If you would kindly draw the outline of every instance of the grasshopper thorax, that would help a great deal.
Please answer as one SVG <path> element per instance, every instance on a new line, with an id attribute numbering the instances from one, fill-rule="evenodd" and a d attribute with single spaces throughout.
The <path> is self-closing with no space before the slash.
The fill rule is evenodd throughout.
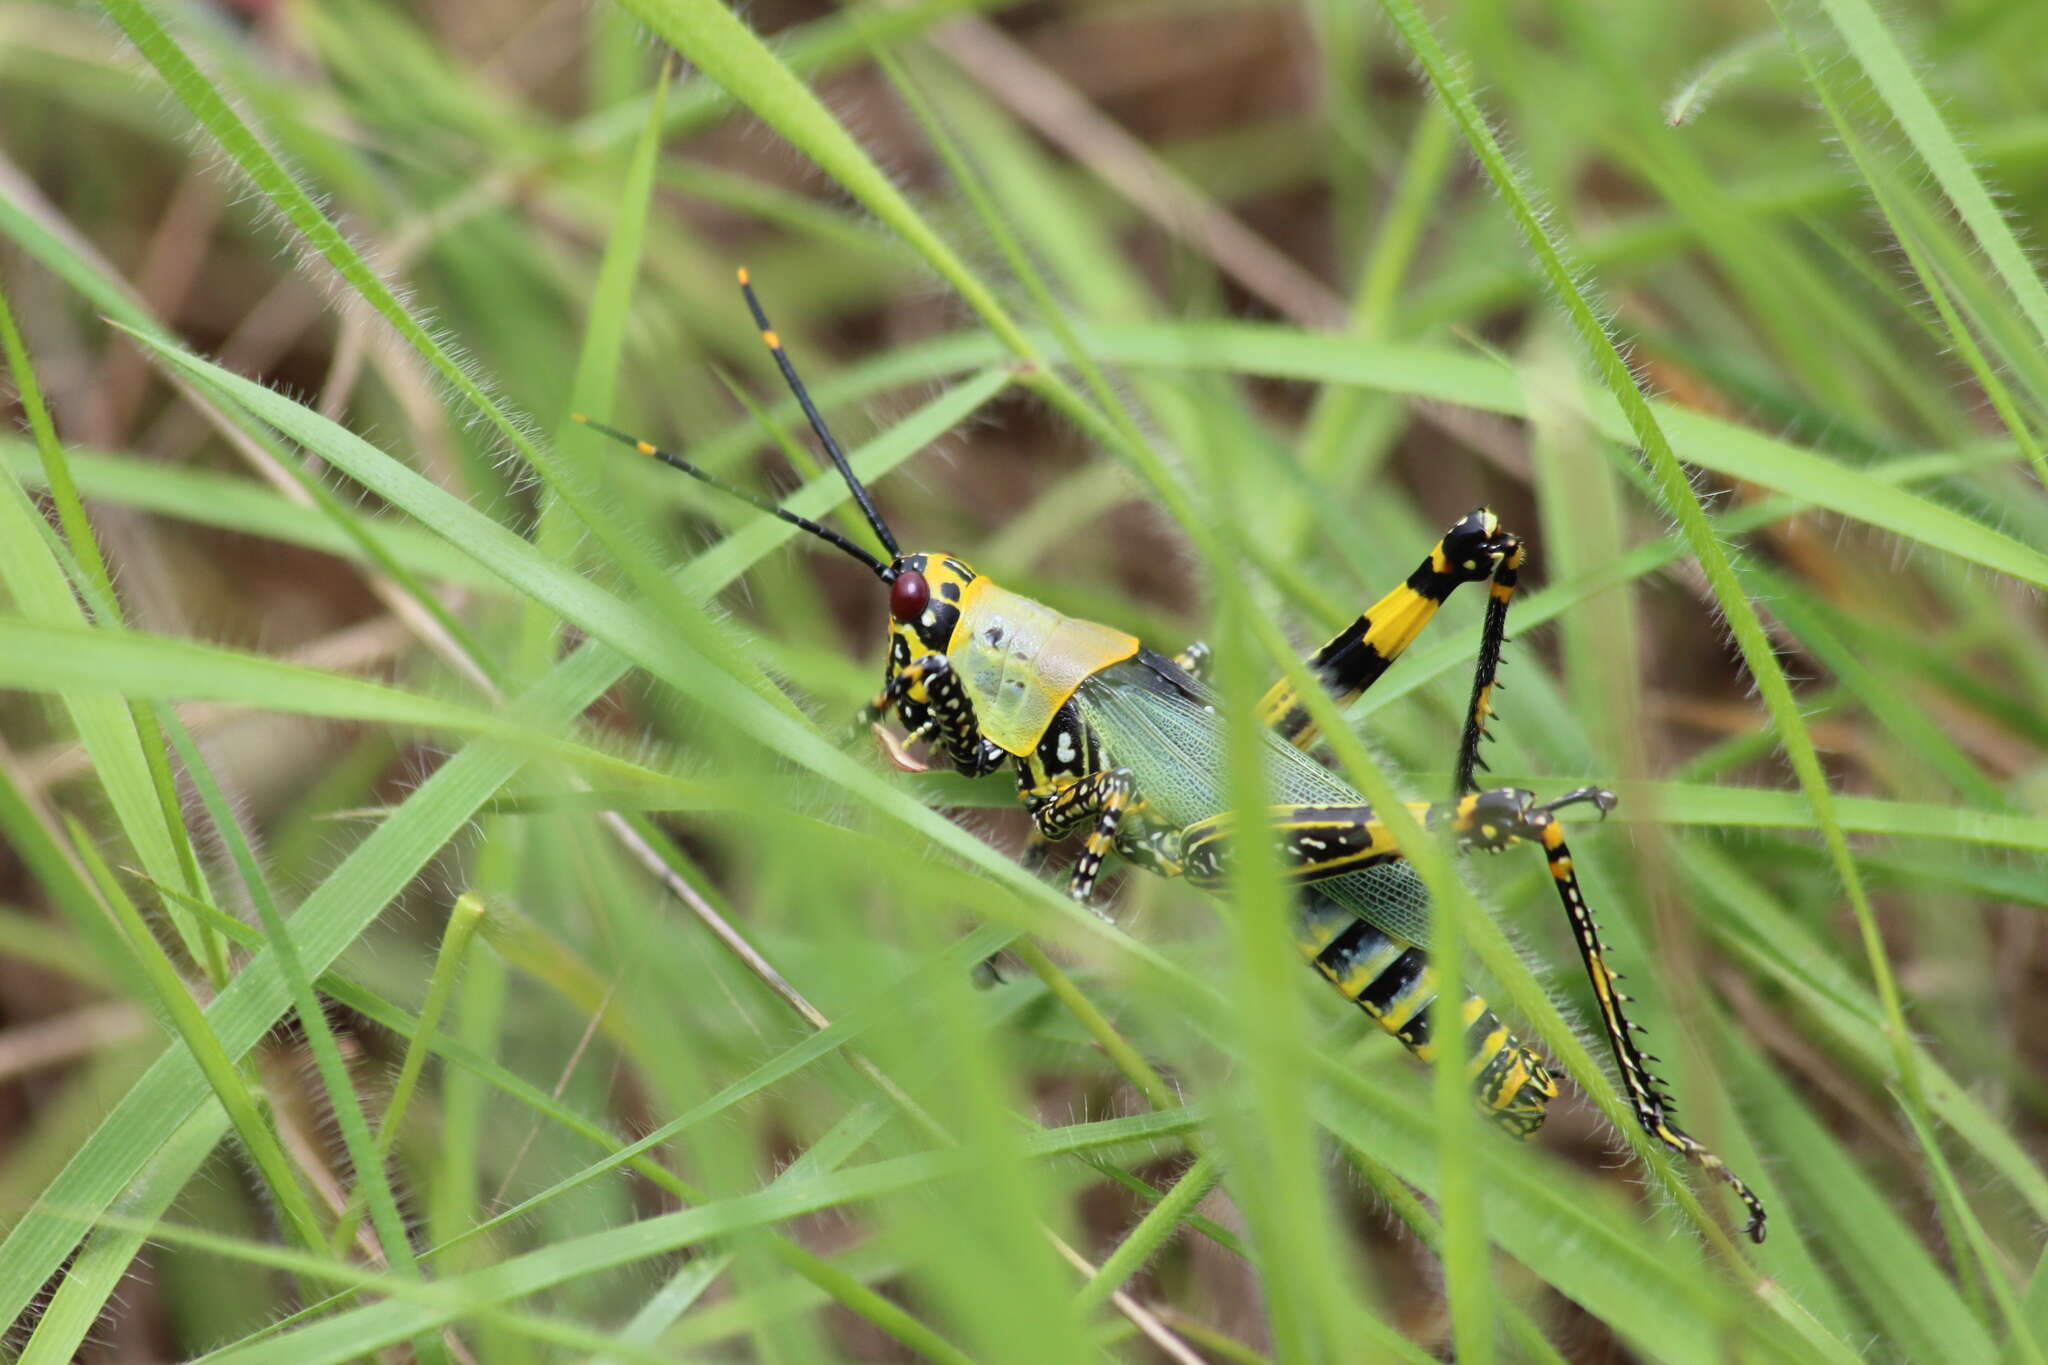
<path id="1" fill-rule="evenodd" d="M 1097 623 L 1065 615 L 1041 603 L 1002 588 L 952 555 L 929 552 L 899 556 L 886 571 L 891 588 L 890 676 L 931 655 L 942 656 L 971 707 L 980 737 L 1011 756 L 1029 756 L 1044 738 L 1055 717 L 1087 677 L 1138 652 L 1139 642 L 1131 635 Z M 926 700 L 915 687 L 905 691 L 905 700 L 917 706 Z M 907 709 L 903 718 L 914 727 L 922 719 Z"/>

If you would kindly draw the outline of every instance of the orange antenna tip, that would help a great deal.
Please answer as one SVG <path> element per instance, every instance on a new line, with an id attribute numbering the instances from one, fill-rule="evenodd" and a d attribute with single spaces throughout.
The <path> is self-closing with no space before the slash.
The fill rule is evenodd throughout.
<path id="1" fill-rule="evenodd" d="M 737 270 L 737 280 L 740 285 L 745 286 L 750 283 L 750 273 L 746 266 L 740 266 Z"/>

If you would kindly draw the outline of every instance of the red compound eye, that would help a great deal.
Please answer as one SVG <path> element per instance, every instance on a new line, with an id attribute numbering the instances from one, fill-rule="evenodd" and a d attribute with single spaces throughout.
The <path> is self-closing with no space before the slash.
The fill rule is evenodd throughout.
<path id="1" fill-rule="evenodd" d="M 931 593 L 927 579 L 918 571 L 906 569 L 898 573 L 890 587 L 890 612 L 897 621 L 907 623 L 917 620 L 924 612 L 930 601 Z"/>

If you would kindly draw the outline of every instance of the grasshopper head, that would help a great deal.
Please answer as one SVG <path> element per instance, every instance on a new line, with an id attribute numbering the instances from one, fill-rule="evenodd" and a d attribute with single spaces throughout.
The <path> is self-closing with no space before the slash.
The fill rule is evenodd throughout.
<path id="1" fill-rule="evenodd" d="M 956 556 L 940 552 L 920 552 L 897 556 L 884 573 L 890 589 L 890 648 L 888 670 L 891 675 L 918 657 L 933 653 L 946 654 L 959 620 L 961 604 L 977 572 Z"/>
<path id="2" fill-rule="evenodd" d="M 845 553 L 871 571 L 889 590 L 891 610 L 889 676 L 926 654 L 947 653 L 969 586 L 978 575 L 958 557 L 938 552 L 905 553 L 807 392 L 754 291 L 747 270 L 738 271 L 738 280 L 744 299 L 763 340 L 812 429 L 887 557 L 881 559 L 837 530 L 775 504 L 706 471 L 688 459 L 578 414 L 575 419 L 630 447 L 772 515 Z"/>

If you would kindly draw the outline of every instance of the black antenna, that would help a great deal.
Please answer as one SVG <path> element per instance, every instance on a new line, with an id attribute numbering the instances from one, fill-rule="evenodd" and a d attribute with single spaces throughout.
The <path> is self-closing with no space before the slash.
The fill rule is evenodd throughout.
<path id="1" fill-rule="evenodd" d="M 840 533 L 720 479 L 688 460 L 579 413 L 571 415 L 574 421 L 587 426 L 603 435 L 685 473 L 712 487 L 789 523 L 839 548 L 861 562 L 886 583 L 893 576 L 889 567 Z"/>
<path id="2" fill-rule="evenodd" d="M 738 283 L 763 340 L 770 350 L 784 378 L 828 456 L 849 487 L 868 522 L 893 557 L 901 554 L 898 544 L 865 488 L 854 474 L 846 456 L 828 428 L 783 349 L 779 335 L 772 327 L 752 287 L 748 270 L 741 266 L 737 272 Z"/>

